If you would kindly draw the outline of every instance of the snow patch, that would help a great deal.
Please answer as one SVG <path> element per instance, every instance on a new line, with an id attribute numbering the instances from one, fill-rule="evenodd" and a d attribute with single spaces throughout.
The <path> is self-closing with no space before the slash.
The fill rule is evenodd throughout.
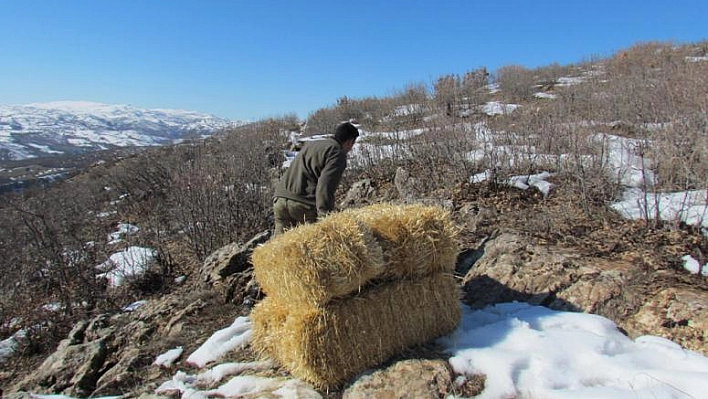
<path id="1" fill-rule="evenodd" d="M 198 367 L 203 367 L 207 364 L 214 361 L 223 355 L 237 348 L 243 347 L 249 343 L 252 335 L 250 318 L 245 317 L 237 317 L 231 326 L 221 330 L 212 335 L 204 344 L 188 357 L 187 363 L 192 364 Z"/>
<path id="2" fill-rule="evenodd" d="M 101 272 L 97 277 L 106 278 L 110 286 L 115 287 L 120 286 L 124 283 L 126 278 L 142 275 L 147 271 L 149 264 L 153 262 L 156 253 L 153 249 L 133 246 L 122 251 L 112 254 L 107 261 L 95 267 Z"/>

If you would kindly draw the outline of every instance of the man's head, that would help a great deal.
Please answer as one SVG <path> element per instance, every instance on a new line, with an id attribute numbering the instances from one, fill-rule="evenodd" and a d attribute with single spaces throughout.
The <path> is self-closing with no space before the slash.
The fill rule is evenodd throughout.
<path id="1" fill-rule="evenodd" d="M 356 140 L 359 135 L 359 130 L 352 123 L 348 122 L 343 122 L 338 125 L 335 132 L 334 136 L 337 141 L 342 144 L 343 150 L 348 153 L 352 148 Z"/>

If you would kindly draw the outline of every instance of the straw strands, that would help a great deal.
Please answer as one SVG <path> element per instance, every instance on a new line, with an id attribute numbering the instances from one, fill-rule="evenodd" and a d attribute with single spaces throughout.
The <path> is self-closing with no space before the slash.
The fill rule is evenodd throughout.
<path id="1" fill-rule="evenodd" d="M 457 231 L 450 219 L 449 213 L 442 208 L 415 204 L 402 206 L 387 204 L 379 204 L 332 214 L 318 223 L 301 225 L 273 239 L 253 251 L 252 259 L 255 277 L 265 294 L 284 296 L 293 301 L 321 304 L 338 297 L 342 297 L 358 292 L 367 282 L 378 279 L 392 280 L 422 276 L 438 272 L 452 273 L 459 250 L 455 239 Z"/>
<path id="2" fill-rule="evenodd" d="M 388 284 L 372 287 L 350 298 L 334 300 L 324 306 L 316 307 L 300 306 L 271 297 L 266 298 L 254 308 L 250 316 L 253 322 L 252 344 L 255 351 L 276 360 L 294 375 L 319 387 L 333 387 L 340 384 L 366 369 L 376 365 L 408 347 L 424 343 L 434 338 L 447 333 L 455 328 L 461 316 L 456 282 L 450 273 L 438 273 L 415 280 L 403 280 Z"/>
<path id="3" fill-rule="evenodd" d="M 384 266 L 382 250 L 375 240 L 370 230 L 357 221 L 351 213 L 336 213 L 315 224 L 301 225 L 285 233 L 275 237 L 266 244 L 255 249 L 252 255 L 255 277 L 265 294 L 285 297 L 289 300 L 317 304 L 324 303 L 333 298 L 344 296 L 358 291 L 367 282 L 383 273 Z"/>
<path id="4" fill-rule="evenodd" d="M 417 204 L 398 206 L 390 204 L 378 204 L 353 210 L 354 217 L 370 229 L 381 246 L 384 254 L 385 268 L 380 278 L 395 279 L 422 276 L 440 271 L 452 273 L 454 268 L 459 249 L 456 241 L 457 229 L 450 220 L 449 212 L 442 208 Z"/>
<path id="5" fill-rule="evenodd" d="M 277 361 L 297 377 L 308 381 L 323 389 L 334 387 L 366 369 L 378 364 L 407 347 L 427 342 L 454 329 L 460 318 L 458 288 L 452 274 L 458 252 L 456 233 L 448 212 L 440 208 L 421 205 L 396 206 L 386 203 L 332 214 L 317 223 L 299 226 L 280 235 L 254 250 L 252 257 L 255 276 L 267 296 L 251 313 L 253 328 L 252 346 L 258 352 Z"/>

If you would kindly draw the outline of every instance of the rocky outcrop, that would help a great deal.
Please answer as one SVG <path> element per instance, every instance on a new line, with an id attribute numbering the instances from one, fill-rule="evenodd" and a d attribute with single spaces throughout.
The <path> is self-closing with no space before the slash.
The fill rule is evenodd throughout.
<path id="1" fill-rule="evenodd" d="M 343 392 L 342 399 L 402 399 L 406 398 L 437 399 L 445 396 L 449 392 L 452 385 L 452 374 L 446 362 L 442 360 L 416 360 L 406 360 L 397 362 L 390 366 L 361 377 Z"/>
<path id="2" fill-rule="evenodd" d="M 50 392 L 63 392 L 68 395 L 76 397 L 84 397 L 89 395 L 94 389 L 109 351 L 108 342 L 111 338 L 112 331 L 107 335 L 90 340 L 84 341 L 87 331 L 91 323 L 82 322 L 78 324 L 70 333 L 67 339 L 62 341 L 55 352 L 46 359 L 36 372 L 30 375 L 17 385 L 16 390 L 21 391 L 39 387 Z"/>
<path id="3" fill-rule="evenodd" d="M 666 287 L 672 284 L 667 272 L 649 271 L 625 261 L 580 256 L 575 252 L 558 246 L 532 243 L 529 239 L 512 233 L 503 233 L 475 251 L 463 253 L 461 261 L 472 259 L 465 265 L 458 267 L 458 271 L 467 270 L 462 282 L 465 302 L 473 307 L 482 307 L 490 304 L 517 300 L 560 310 L 580 311 L 602 315 L 614 321 L 632 337 L 647 334 L 657 335 L 676 340 L 687 348 L 708 354 L 708 348 L 705 347 L 708 315 L 708 292 L 680 284 L 674 280 L 674 287 Z"/>
<path id="4" fill-rule="evenodd" d="M 707 345 L 708 341 L 708 295 L 705 290 L 701 290 L 693 287 L 673 287 L 660 290 L 643 304 L 636 313 L 627 319 L 623 324 L 624 328 L 632 335 L 636 336 L 645 334 L 658 335 L 668 338 L 686 348 L 708 355 Z"/>
<path id="5" fill-rule="evenodd" d="M 204 262 L 199 274 L 202 281 L 216 290 L 225 302 L 241 303 L 248 296 L 257 296 L 257 287 L 253 287 L 252 268 L 250 257 L 253 250 L 257 245 L 265 243 L 270 237 L 270 231 L 266 230 L 258 234 L 244 244 L 234 242 L 217 250 L 208 257 Z"/>
<path id="6" fill-rule="evenodd" d="M 365 179 L 354 183 L 348 191 L 344 199 L 340 202 L 341 207 L 345 208 L 367 204 L 375 197 L 376 190 L 372 183 L 371 179 Z"/>
<path id="7" fill-rule="evenodd" d="M 121 395 L 141 387 L 150 380 L 161 376 L 158 368 L 150 366 L 157 356 L 179 343 L 192 349 L 201 343 L 207 335 L 233 320 L 238 314 L 238 308 L 216 304 L 217 298 L 209 291 L 192 291 L 180 293 L 149 301 L 131 312 L 120 312 L 113 315 L 103 314 L 77 324 L 51 355 L 34 372 L 12 387 L 8 391 L 59 394 L 77 397 Z"/>
<path id="8" fill-rule="evenodd" d="M 689 349 L 708 354 L 706 342 L 708 327 L 708 292 L 700 287 L 679 283 L 674 270 L 648 270 L 626 261 L 584 256 L 573 250 L 533 240 L 512 232 L 491 235 L 460 254 L 456 271 L 460 275 L 465 303 L 477 308 L 496 303 L 519 300 L 556 309 L 596 313 L 612 319 L 631 337 L 649 334 L 666 337 Z M 62 394 L 74 397 L 125 395 L 129 397 L 152 397 L 158 383 L 168 379 L 173 370 L 164 370 L 152 364 L 156 356 L 179 345 L 189 354 L 215 331 L 230 323 L 244 308 L 233 305 L 236 295 L 245 296 L 251 280 L 250 251 L 269 237 L 266 231 L 245 245 L 232 244 L 215 252 L 203 266 L 196 287 L 185 285 L 173 293 L 150 301 L 130 312 L 120 312 L 113 315 L 103 314 L 77 324 L 53 354 L 31 375 L 5 390 L 5 397 L 25 398 L 24 392 Z M 483 389 L 485 377 L 461 380 L 452 374 L 443 356 L 432 358 L 418 358 L 414 355 L 357 378 L 341 392 L 343 399 L 372 398 L 438 398 L 453 394 L 471 398 Z M 227 290 L 234 290 L 229 300 L 224 303 Z M 269 375 L 279 375 L 279 370 L 271 370 Z"/>

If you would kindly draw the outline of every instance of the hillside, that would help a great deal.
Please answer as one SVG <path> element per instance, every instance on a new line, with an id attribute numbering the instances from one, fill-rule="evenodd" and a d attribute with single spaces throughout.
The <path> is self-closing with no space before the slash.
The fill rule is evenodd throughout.
<path id="1" fill-rule="evenodd" d="M 0 191 L 19 188 L 33 184 L 50 182 L 69 175 L 96 162 L 109 160 L 133 153 L 141 148 L 175 144 L 188 139 L 201 139 L 223 129 L 244 124 L 244 122 L 232 122 L 209 115 L 190 111 L 163 109 L 144 109 L 128 105 L 113 105 L 89 102 L 68 101 L 22 105 L 0 105 Z"/>
<path id="2" fill-rule="evenodd" d="M 55 154 L 74 154 L 119 147 L 138 146 L 150 146 L 172 144 L 186 138 L 208 136 L 217 130 L 239 124 L 208 115 L 188 111 L 161 109 L 143 109 L 128 105 L 115 105 L 87 102 L 60 101 L 56 102 L 9 106 L 0 106 L 0 160 L 19 160 Z"/>
<path id="3" fill-rule="evenodd" d="M 248 265 L 218 281 L 206 260 L 216 250 L 247 241 L 271 227 L 272 184 L 281 174 L 280 166 L 307 137 L 327 132 L 340 120 L 357 119 L 362 131 L 337 198 L 341 209 L 382 202 L 422 202 L 447 208 L 460 229 L 458 273 L 464 304 L 480 309 L 487 305 L 516 300 L 559 310 L 593 313 L 611 319 L 633 339 L 650 333 L 705 355 L 705 311 L 708 307 L 708 283 L 704 274 L 708 263 L 708 165 L 708 43 L 681 44 L 642 43 L 609 57 L 564 66 L 552 65 L 532 70 L 517 66 L 503 67 L 491 76 L 482 67 L 466 74 L 442 76 L 430 85 L 413 84 L 387 98 L 340 98 L 335 105 L 313 112 L 304 125 L 290 116 L 232 128 L 208 139 L 149 149 L 91 167 L 46 189 L 3 195 L 1 203 L 3 276 L 0 304 L 0 339 L 24 332 L 10 361 L 18 366 L 0 375 L 0 385 L 6 390 L 28 377 L 69 334 L 69 346 L 105 344 L 114 350 L 86 384 L 26 380 L 25 389 L 45 389 L 72 395 L 149 394 L 174 375 L 173 369 L 151 366 L 157 356 L 178 345 L 191 354 L 214 333 L 247 313 L 254 298 Z M 145 248 L 151 255 L 142 272 L 127 276 L 123 285 L 111 287 L 95 268 L 114 255 Z M 444 366 L 450 356 L 431 343 L 393 360 L 440 360 Z M 247 347 L 225 356 L 233 362 L 257 360 Z M 473 383 L 447 384 L 445 394 L 462 394 Z M 270 377 L 282 375 L 284 371 L 260 364 L 258 374 Z M 142 311 L 122 312 L 123 307 L 138 300 L 147 301 Z M 340 398 L 347 387 L 320 395 Z M 198 368 L 182 364 L 192 373 Z"/>

